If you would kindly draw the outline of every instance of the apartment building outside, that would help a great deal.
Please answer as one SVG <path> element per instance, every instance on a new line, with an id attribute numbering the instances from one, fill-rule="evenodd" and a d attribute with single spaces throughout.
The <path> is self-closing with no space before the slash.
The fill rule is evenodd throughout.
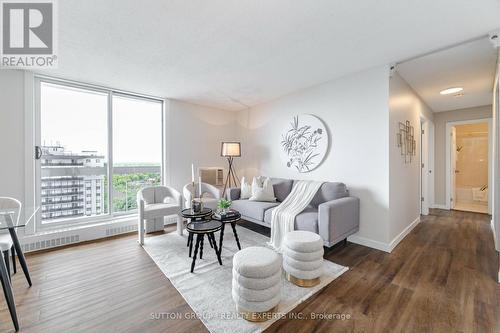
<path id="1" fill-rule="evenodd" d="M 104 202 L 105 176 L 103 171 L 105 167 L 104 156 L 100 155 L 95 151 L 83 151 L 77 154 L 66 150 L 61 144 L 42 146 L 41 166 L 42 170 L 41 185 L 41 220 L 47 222 L 54 219 L 99 215 L 105 212 Z"/>

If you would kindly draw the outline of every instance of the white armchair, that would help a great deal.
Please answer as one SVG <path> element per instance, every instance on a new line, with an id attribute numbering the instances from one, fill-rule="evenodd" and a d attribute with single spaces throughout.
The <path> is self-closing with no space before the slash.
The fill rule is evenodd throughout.
<path id="1" fill-rule="evenodd" d="M 218 201 L 220 200 L 221 196 L 220 190 L 214 186 L 210 184 L 205 183 L 201 183 L 201 192 L 202 202 L 205 207 L 210 208 L 214 210 L 217 208 Z M 185 202 L 184 208 L 191 208 L 191 203 L 193 195 L 193 190 L 192 183 L 188 183 L 183 188 L 183 194 Z M 196 183 L 197 189 L 199 185 Z"/>
<path id="2" fill-rule="evenodd" d="M 139 242 L 142 246 L 144 242 L 144 233 L 146 233 L 163 230 L 164 226 L 164 217 L 175 214 L 179 216 L 177 224 L 177 232 L 182 235 L 183 221 L 181 216 L 182 202 L 181 196 L 179 192 L 171 187 L 163 186 L 152 186 L 141 189 L 137 194 L 137 203 L 139 215 L 138 228 L 139 238 Z"/>

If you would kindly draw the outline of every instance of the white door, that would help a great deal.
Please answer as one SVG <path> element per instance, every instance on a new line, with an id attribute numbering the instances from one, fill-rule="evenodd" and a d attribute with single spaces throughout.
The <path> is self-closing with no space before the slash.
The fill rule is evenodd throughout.
<path id="1" fill-rule="evenodd" d="M 456 188 L 455 184 L 456 180 L 456 175 L 458 171 L 456 167 L 457 157 L 456 131 L 456 128 L 453 126 L 451 129 L 451 183 L 451 187 L 450 208 L 454 210 L 456 199 Z"/>

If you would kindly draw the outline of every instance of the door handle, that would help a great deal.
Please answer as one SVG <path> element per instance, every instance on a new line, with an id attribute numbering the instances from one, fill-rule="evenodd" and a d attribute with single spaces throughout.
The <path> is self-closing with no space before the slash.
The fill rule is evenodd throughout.
<path id="1" fill-rule="evenodd" d="M 453 171 L 456 173 L 454 174 L 457 174 L 461 171 L 458 170 Z"/>
<path id="2" fill-rule="evenodd" d="M 42 150 L 40 146 L 35 146 L 35 159 L 38 160 L 42 157 Z"/>

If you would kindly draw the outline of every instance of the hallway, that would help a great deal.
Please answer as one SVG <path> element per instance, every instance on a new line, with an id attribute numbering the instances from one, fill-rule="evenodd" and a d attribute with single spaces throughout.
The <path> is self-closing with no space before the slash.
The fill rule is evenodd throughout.
<path id="1" fill-rule="evenodd" d="M 490 215 L 432 209 L 430 215 L 422 217 L 422 222 L 389 254 L 352 244 L 326 255 L 328 259 L 340 264 L 350 266 L 350 270 L 324 290 L 315 299 L 296 309 L 305 313 L 322 311 L 351 314 L 352 320 L 324 322 L 283 320 L 273 326 L 274 330 L 294 328 L 298 331 L 310 331 L 314 328 L 320 331 L 357 332 L 500 332 L 500 285 L 496 282 L 498 271 L 498 253 L 494 250 L 493 237 L 490 227 Z"/>

